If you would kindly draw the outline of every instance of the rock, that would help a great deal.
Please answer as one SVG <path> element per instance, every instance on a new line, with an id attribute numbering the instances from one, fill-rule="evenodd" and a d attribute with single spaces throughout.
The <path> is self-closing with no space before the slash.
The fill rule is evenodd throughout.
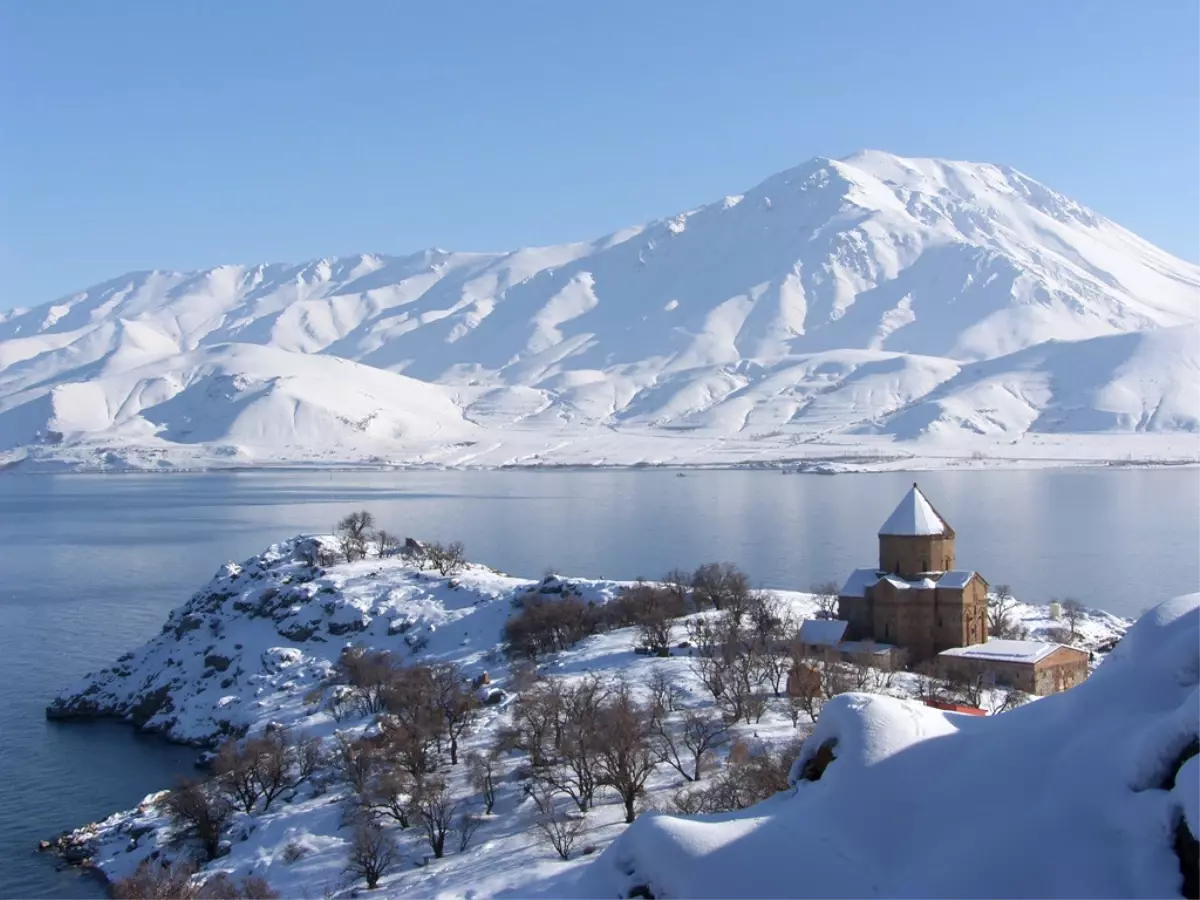
<path id="1" fill-rule="evenodd" d="M 205 666 L 210 667 L 219 672 L 223 672 L 228 669 L 231 663 L 230 658 L 217 654 L 207 654 L 204 659 Z"/>
<path id="2" fill-rule="evenodd" d="M 277 631 L 281 636 L 298 643 L 302 643 L 308 641 L 316 633 L 316 626 L 310 623 L 291 622 L 285 626 L 277 627 Z"/>
<path id="3" fill-rule="evenodd" d="M 134 724 L 140 728 L 160 712 L 173 710 L 173 704 L 170 697 L 170 686 L 163 686 L 144 696 L 130 708 L 129 715 Z"/>

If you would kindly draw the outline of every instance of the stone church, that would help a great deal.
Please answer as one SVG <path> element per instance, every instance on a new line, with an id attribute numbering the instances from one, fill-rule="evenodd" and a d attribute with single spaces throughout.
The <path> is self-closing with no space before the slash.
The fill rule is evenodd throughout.
<path id="1" fill-rule="evenodd" d="M 839 619 L 847 621 L 846 640 L 868 640 L 895 645 L 905 650 L 913 663 L 932 658 L 944 650 L 987 642 L 987 582 L 975 571 L 955 568 L 955 532 L 915 484 L 879 531 L 879 567 L 853 570 L 838 597 Z"/>

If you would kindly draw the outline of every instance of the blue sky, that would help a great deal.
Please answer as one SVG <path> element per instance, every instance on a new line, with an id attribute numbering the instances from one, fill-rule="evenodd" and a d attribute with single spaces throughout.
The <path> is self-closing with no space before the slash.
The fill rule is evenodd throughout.
<path id="1" fill-rule="evenodd" d="M 401 253 L 427 247 L 498 249 L 587 238 L 737 192 L 815 155 L 841 156 L 863 148 L 1011 164 L 1187 259 L 1200 256 L 1200 14 L 1194 0 L 975 3 L 925 2 L 542 2 L 417 4 L 256 0 L 252 3 L 85 3 L 0 0 L 0 306 L 36 304 L 135 268 L 202 268 L 226 262 L 287 261 L 362 251 Z"/>

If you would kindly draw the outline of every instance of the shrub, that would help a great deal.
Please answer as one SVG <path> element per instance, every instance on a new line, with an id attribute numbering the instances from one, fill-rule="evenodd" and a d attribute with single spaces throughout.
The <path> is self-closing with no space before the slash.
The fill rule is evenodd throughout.
<path id="1" fill-rule="evenodd" d="M 671 643 L 672 620 L 686 614 L 686 602 L 684 597 L 674 590 L 640 582 L 630 587 L 623 588 L 618 596 L 608 607 L 615 614 L 610 616 L 610 624 L 636 624 L 641 643 L 651 652 L 663 656 L 668 654 Z"/>
<path id="2" fill-rule="evenodd" d="M 400 852 L 395 842 L 388 837 L 378 825 L 364 821 L 356 826 L 354 837 L 350 850 L 346 871 L 354 877 L 366 879 L 368 889 L 374 889 L 381 877 L 400 860 Z"/>
<path id="3" fill-rule="evenodd" d="M 546 841 L 564 861 L 569 859 L 573 847 L 584 828 L 585 822 L 583 818 L 572 816 L 557 804 L 555 792 L 546 786 L 532 789 L 531 794 L 538 811 L 535 821 L 535 826 Z"/>
<path id="4" fill-rule="evenodd" d="M 113 882 L 109 888 L 109 895 L 118 900 L 274 900 L 279 896 L 261 876 L 248 876 L 239 883 L 230 878 L 226 873 L 219 873 L 198 884 L 191 882 L 198 869 L 194 864 L 185 862 L 173 865 L 147 859 L 139 864 L 133 875 Z"/>
<path id="5" fill-rule="evenodd" d="M 520 610 L 506 621 L 503 634 L 506 651 L 511 656 L 535 659 L 539 656 L 567 649 L 584 638 L 597 632 L 601 624 L 601 616 L 594 604 L 587 604 L 575 595 L 564 595 L 560 598 L 551 599 L 541 595 L 528 595 Z"/>
<path id="6" fill-rule="evenodd" d="M 203 847 L 206 861 L 214 860 L 219 855 L 221 835 L 233 812 L 233 806 L 216 784 L 184 779 L 167 796 L 165 801 L 166 809 L 176 825 L 184 831 L 195 835 Z"/>
<path id="7" fill-rule="evenodd" d="M 465 564 L 465 548 L 461 542 L 455 542 L 445 545 L 435 542 L 425 546 L 425 558 L 431 567 L 436 569 L 442 576 L 450 576 L 462 569 Z"/>

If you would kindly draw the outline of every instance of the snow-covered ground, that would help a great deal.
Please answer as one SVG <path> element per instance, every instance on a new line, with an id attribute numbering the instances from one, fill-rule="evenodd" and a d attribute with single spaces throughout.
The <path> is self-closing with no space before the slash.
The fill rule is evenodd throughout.
<path id="1" fill-rule="evenodd" d="M 819 158 L 774 176 L 741 195 L 592 241 L 501 253 L 427 251 L 402 258 L 368 254 L 295 265 L 223 266 L 201 272 L 133 272 L 51 303 L 0 316 L 0 465 L 24 470 L 209 468 L 227 466 L 751 465 L 834 458 L 860 468 L 1196 461 L 1200 458 L 1200 267 L 1168 255 L 1115 224 L 1009 168 L 903 157 L 868 151 L 840 160 Z"/>
<path id="2" fill-rule="evenodd" d="M 1188 676 L 1176 642 L 1159 657 L 1144 648 L 1158 639 L 1141 625 L 1143 636 L 1121 667 L 1103 661 L 1094 679 L 1065 698 L 1036 700 L 1046 713 L 1010 711 L 986 720 L 936 712 L 908 699 L 920 690 L 921 677 L 903 672 L 879 695 L 852 695 L 827 707 L 805 752 L 836 735 L 841 747 L 826 779 L 740 813 L 688 821 L 645 813 L 629 828 L 614 795 L 601 794 L 571 862 L 560 861 L 533 829 L 534 806 L 512 775 L 518 759 L 506 758 L 494 813 L 486 818 L 472 847 L 420 866 L 428 852 L 413 827 L 397 833 L 406 861 L 382 881 L 377 894 L 390 897 L 619 896 L 636 884 L 650 884 L 656 896 L 824 896 L 989 893 L 987 881 L 961 881 L 971 866 L 925 870 L 902 848 L 959 848 L 959 836 L 980 833 L 991 857 L 971 864 L 1005 878 L 1013 857 L 1069 859 L 1101 845 L 1092 831 L 1060 852 L 1029 850 L 1033 834 L 1071 841 L 1069 824 L 1045 811 L 1059 789 L 1071 793 L 1063 808 L 1092 815 L 1127 785 L 1116 765 L 1134 765 L 1148 779 L 1147 759 L 1173 739 L 1171 679 Z M 51 707 L 53 715 L 118 715 L 178 740 L 208 744 L 230 733 L 259 733 L 275 722 L 326 739 L 337 729 L 359 732 L 373 727 L 365 717 L 335 722 L 313 694 L 347 644 L 395 650 L 409 659 L 456 661 L 470 677 L 488 672 L 492 689 L 509 692 L 500 704 L 486 706 L 463 751 L 490 746 L 509 715 L 514 685 L 499 643 L 515 599 L 533 590 L 555 593 L 567 584 L 586 601 L 606 602 L 623 587 L 617 582 L 549 576 L 541 582 L 514 578 L 474 564 L 447 578 L 392 557 L 321 567 L 310 564 L 315 539 L 296 537 L 240 564 L 228 564 L 168 620 L 160 636 L 64 691 Z M 264 813 L 236 816 L 229 851 L 208 870 L 262 875 L 284 896 L 348 896 L 352 887 L 344 871 L 351 833 L 342 820 L 348 786 L 316 778 Z M 667 674 L 687 708 L 712 705 L 683 648 L 662 659 L 636 654 L 634 629 L 618 629 L 590 637 L 540 662 L 543 674 L 577 679 L 594 672 L 644 689 L 657 669 Z M 1098 895 L 1155 895 L 1164 883 L 1152 835 L 1139 832 L 1134 853 L 1004 883 L 1020 894 L 1082 895 L 1103 883 Z M 107 875 L 120 878 L 150 853 L 180 853 L 156 794 L 137 807 L 81 829 L 70 838 Z M 736 726 L 735 735 L 753 750 L 786 747 L 811 728 L 806 716 L 795 726 L 777 697 L 758 724 Z M 1106 649 L 1126 631 L 1127 620 L 1090 610 L 1077 626 L 1082 646 Z M 1163 802 L 1129 796 L 1113 810 L 1136 809 L 1128 826 L 1101 819 L 1118 836 L 1166 822 Z M 644 809 L 666 809 L 683 780 L 661 765 L 647 784 Z M 1019 605 L 1012 613 L 1037 638 L 1059 625 L 1046 609 Z M 799 618 L 815 613 L 814 598 L 802 592 L 775 591 Z M 1015 828 L 1013 815 L 1028 809 L 1028 835 L 1009 845 L 996 828 Z M 1116 779 L 1090 807 L 1074 795 L 1106 778 Z M 1094 746 L 1106 748 L 1095 765 L 1064 769 Z M 453 789 L 470 796 L 462 764 L 448 768 Z M 1153 688 L 1140 719 L 1131 718 L 1130 697 Z M 964 751 L 940 750 L 936 735 L 960 735 Z M 1193 609 L 1190 671 L 1193 706 L 1197 658 Z M 868 819 L 866 843 L 854 846 L 847 835 Z M 673 645 L 686 638 L 685 620 L 675 625 Z M 892 761 L 911 760 L 892 781 Z M 823 810 L 816 819 L 804 810 L 815 803 Z M 803 839 L 787 837 L 794 821 Z M 823 838 L 819 822 L 833 818 Z"/>

